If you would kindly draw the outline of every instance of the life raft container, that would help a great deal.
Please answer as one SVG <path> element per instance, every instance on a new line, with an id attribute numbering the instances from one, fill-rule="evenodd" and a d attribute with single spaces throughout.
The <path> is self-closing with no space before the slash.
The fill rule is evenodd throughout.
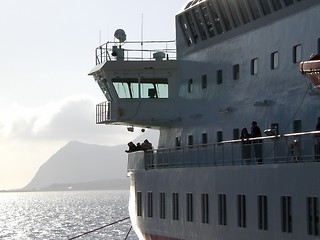
<path id="1" fill-rule="evenodd" d="M 308 78 L 313 86 L 318 89 L 320 89 L 320 54 L 317 54 L 313 56 L 307 61 L 305 61 L 301 62 L 299 68 L 300 68 L 300 72 Z"/>

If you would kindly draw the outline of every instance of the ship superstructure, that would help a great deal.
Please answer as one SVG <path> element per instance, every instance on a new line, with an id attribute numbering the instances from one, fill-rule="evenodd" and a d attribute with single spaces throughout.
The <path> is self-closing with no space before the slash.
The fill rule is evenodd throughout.
<path id="1" fill-rule="evenodd" d="M 141 239 L 313 239 L 319 235 L 319 203 L 320 191 L 317 185 L 320 181 L 319 149 L 319 134 L 317 126 L 320 122 L 319 91 L 299 70 L 300 62 L 320 53 L 320 35 L 319 20 L 320 2 L 315 0 L 196 0 L 188 2 L 183 11 L 176 15 L 176 41 L 161 41 L 127 42 L 121 29 L 116 34 L 117 42 L 109 42 L 96 48 L 96 65 L 91 72 L 108 101 L 97 105 L 97 124 L 120 124 L 132 127 L 152 128 L 160 130 L 158 149 L 128 153 L 128 174 L 131 179 L 130 213 L 133 226 Z M 246 127 L 249 131 L 252 121 L 257 121 L 263 135 L 257 138 L 241 139 L 241 130 Z M 318 74 L 317 70 L 310 74 Z"/>

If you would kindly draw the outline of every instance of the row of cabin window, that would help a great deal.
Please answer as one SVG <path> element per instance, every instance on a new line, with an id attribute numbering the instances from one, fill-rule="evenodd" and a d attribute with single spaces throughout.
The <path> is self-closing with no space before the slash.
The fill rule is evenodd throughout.
<path id="1" fill-rule="evenodd" d="M 292 125 L 293 129 L 292 131 L 295 133 L 302 132 L 302 121 L 300 120 L 294 120 Z M 240 129 L 236 128 L 237 129 L 233 129 L 233 140 L 236 140 L 240 138 Z M 222 142 L 223 140 L 223 131 L 217 131 L 216 134 L 216 141 L 218 142 Z M 202 133 L 201 138 L 201 144 L 207 144 L 208 142 L 208 134 L 206 133 Z M 190 146 L 194 145 L 193 135 L 188 135 L 188 145 Z M 180 137 L 176 137 L 176 146 L 179 147 L 181 146 L 181 139 Z M 278 125 L 277 123 L 273 123 L 273 125 Z M 320 118 L 318 118 L 318 122 L 320 122 Z"/>
<path id="2" fill-rule="evenodd" d="M 310 235 L 319 236 L 319 201 L 317 197 L 307 197 L 306 199 L 307 233 Z M 293 221 L 292 196 L 281 196 L 280 200 L 281 206 L 281 228 L 282 232 L 293 233 Z M 268 220 L 269 222 L 268 213 L 268 197 L 265 195 L 257 195 L 257 203 L 258 229 L 263 230 L 268 230 Z M 246 195 L 238 194 L 237 197 L 237 226 L 243 228 L 247 228 L 247 210 Z M 227 226 L 227 198 L 226 194 L 218 194 L 218 224 Z M 208 193 L 201 193 L 201 223 L 209 224 L 210 217 L 209 210 L 209 206 L 210 202 Z M 186 222 L 194 222 L 194 208 L 193 193 L 186 193 Z M 180 220 L 179 203 L 179 193 L 172 193 L 172 220 Z M 166 219 L 166 193 L 162 192 L 159 195 L 159 215 L 160 219 Z M 154 210 L 153 203 L 153 192 L 147 192 L 147 217 L 152 219 Z M 137 192 L 137 216 L 142 217 L 142 192 Z"/>
<path id="3" fill-rule="evenodd" d="M 208 0 L 189 10 L 179 16 L 179 21 L 187 42 L 189 46 L 197 43 L 199 39 L 204 40 L 215 36 L 249 22 L 291 5 L 295 2 L 299 2 L 302 0 L 284 0 L 284 5 L 281 0 L 272 0 L 269 2 L 265 0 L 258 0 L 260 1 L 252 0 Z M 189 2 L 185 8 L 186 9 L 202 1 L 196 0 Z"/>
<path id="4" fill-rule="evenodd" d="M 294 63 L 298 63 L 302 61 L 302 47 L 300 43 L 299 45 L 295 45 L 292 50 L 292 62 Z M 272 70 L 277 69 L 279 66 L 279 52 L 277 51 L 272 53 L 271 52 L 270 67 Z M 259 58 L 255 58 L 251 60 L 250 70 L 252 76 L 253 75 L 257 75 L 259 70 Z M 233 80 L 237 80 L 240 79 L 240 66 L 239 64 L 235 64 L 234 66 L 233 64 Z M 219 68 L 216 73 L 217 85 L 222 84 L 223 80 L 223 70 Z M 207 87 L 207 74 L 205 74 L 201 76 L 201 85 L 202 89 L 208 88 Z M 189 78 L 188 87 L 188 92 L 190 93 L 192 92 L 193 84 L 193 80 Z"/>

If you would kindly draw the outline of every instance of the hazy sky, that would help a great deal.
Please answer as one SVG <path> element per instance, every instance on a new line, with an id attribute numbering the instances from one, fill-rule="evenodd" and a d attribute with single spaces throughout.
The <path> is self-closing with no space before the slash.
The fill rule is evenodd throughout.
<path id="1" fill-rule="evenodd" d="M 52 155 L 70 140 L 77 140 L 89 143 L 112 145 L 124 143 L 136 137 L 139 133 L 128 133 L 125 127 L 95 125 L 95 104 L 106 101 L 94 79 L 87 75 L 95 63 L 94 50 L 99 44 L 101 31 L 101 42 L 114 41 L 113 34 L 116 29 L 121 28 L 126 31 L 128 41 L 141 39 L 141 23 L 143 14 L 143 40 L 175 40 L 174 17 L 184 6 L 189 1 L 185 0 L 36 0 L 14 0 L 6 1 L 2 0 L 0 10 L 0 189 L 11 189 L 24 187 L 31 179 L 42 164 Z"/>

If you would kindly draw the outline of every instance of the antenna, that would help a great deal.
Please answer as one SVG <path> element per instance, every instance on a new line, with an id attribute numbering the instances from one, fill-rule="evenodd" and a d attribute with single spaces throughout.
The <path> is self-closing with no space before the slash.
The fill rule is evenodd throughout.
<path id="1" fill-rule="evenodd" d="M 143 59 L 143 26 L 144 28 L 143 23 L 143 12 L 141 15 L 141 59 Z"/>

